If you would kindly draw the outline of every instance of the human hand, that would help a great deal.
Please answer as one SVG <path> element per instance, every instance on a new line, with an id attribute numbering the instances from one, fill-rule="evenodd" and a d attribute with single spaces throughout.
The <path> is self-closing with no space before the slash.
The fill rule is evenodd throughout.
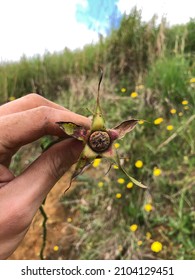
<path id="1" fill-rule="evenodd" d="M 12 156 L 17 152 L 19 148 L 40 138 L 45 135 L 53 135 L 61 137 L 65 137 L 64 133 L 55 122 L 63 121 L 76 123 L 79 125 L 90 127 L 90 120 L 80 115 L 74 113 L 36 94 L 29 94 L 24 97 L 3 105 L 0 108 L 0 259 L 4 259 L 12 254 L 24 237 L 29 227 L 36 212 L 42 203 L 47 194 L 63 174 L 76 162 L 83 147 L 81 142 L 68 137 L 64 140 L 54 145 L 42 154 L 23 172 L 19 176 L 15 177 L 9 169 Z"/>

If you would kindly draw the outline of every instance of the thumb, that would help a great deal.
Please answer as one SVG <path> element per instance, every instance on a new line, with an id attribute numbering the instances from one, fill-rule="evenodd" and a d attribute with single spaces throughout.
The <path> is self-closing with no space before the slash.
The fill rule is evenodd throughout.
<path id="1" fill-rule="evenodd" d="M 59 179 L 78 159 L 81 152 L 83 148 L 83 143 L 77 140 L 73 139 L 66 139 L 56 144 L 43 153 L 40 157 L 36 160 L 19 176 L 5 186 L 6 192 L 9 192 L 9 202 L 12 203 L 12 198 L 16 208 L 23 209 L 30 219 L 34 216 L 39 207 L 46 196 L 51 189 Z"/>

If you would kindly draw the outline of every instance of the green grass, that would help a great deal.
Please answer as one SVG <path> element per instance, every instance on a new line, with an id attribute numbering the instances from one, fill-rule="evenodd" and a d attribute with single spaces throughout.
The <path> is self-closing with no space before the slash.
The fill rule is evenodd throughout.
<path id="1" fill-rule="evenodd" d="M 138 95 L 137 99 L 118 97 L 117 104 L 111 98 L 102 96 L 104 108 L 109 124 L 129 117 L 133 111 L 133 117 L 143 118 L 151 122 L 138 125 L 136 130 L 119 142 L 120 144 L 119 152 L 122 158 L 127 158 L 124 162 L 124 166 L 136 179 L 140 180 L 149 186 L 149 190 L 145 191 L 135 186 L 131 189 L 127 189 L 128 180 L 120 170 L 111 169 L 108 175 L 103 176 L 109 165 L 103 162 L 95 171 L 93 166 L 88 172 L 78 178 L 79 188 L 76 193 L 74 191 L 69 197 L 65 197 L 65 201 L 78 197 L 85 200 L 87 206 L 83 207 L 82 203 L 78 202 L 78 205 L 74 206 L 79 213 L 79 217 L 74 223 L 82 229 L 77 238 L 82 241 L 78 258 L 85 259 L 96 258 L 145 259 L 149 258 L 176 259 L 194 259 L 195 255 L 193 244 L 195 240 L 194 231 L 195 224 L 194 201 L 194 193 L 195 165 L 194 158 L 195 150 L 194 141 L 195 135 L 194 130 L 195 126 L 194 103 L 189 104 L 189 110 L 184 110 L 182 103 L 175 103 L 176 115 L 169 112 L 172 107 L 168 104 L 166 108 L 159 103 L 157 108 L 161 108 L 162 115 L 152 107 L 145 105 L 143 100 L 148 88 Z M 160 241 L 163 245 L 163 250 L 157 254 L 151 251 L 150 246 L 153 241 Z M 156 166 L 162 170 L 161 176 L 155 177 L 152 172 Z M 154 125 L 153 120 L 163 115 L 164 121 L 159 125 Z M 130 232 L 129 226 L 134 223 L 138 225 L 137 233 Z M 144 210 L 144 205 L 149 203 L 154 207 L 150 213 Z M 144 164 L 142 168 L 136 168 L 134 163 L 138 160 L 142 160 Z M 124 178 L 125 184 L 117 184 L 117 178 Z M 151 239 L 147 240 L 146 235 L 147 231 L 151 233 Z M 173 125 L 173 130 L 167 131 L 167 125 Z M 99 177 L 103 183 L 103 187 L 98 187 Z M 121 199 L 116 198 L 116 193 L 121 193 Z M 183 112 L 183 116 L 178 116 L 179 112 Z M 136 245 L 141 239 L 142 245 Z M 190 97 L 193 92 L 188 92 Z M 176 136 L 171 140 L 172 135 Z M 112 108 L 112 112 L 107 108 Z M 145 106 L 146 110 L 142 111 Z"/>
<path id="2" fill-rule="evenodd" d="M 140 13 L 134 10 L 131 15 L 124 19 L 118 31 L 113 31 L 110 37 L 95 45 L 87 46 L 82 50 L 73 52 L 66 50 L 61 54 L 50 55 L 46 54 L 42 60 L 38 57 L 31 60 L 24 59 L 19 63 L 0 66 L 0 99 L 2 103 L 12 96 L 17 98 L 28 92 L 35 91 L 52 100 L 76 112 L 89 116 L 94 109 L 97 90 L 98 77 L 97 73 L 98 65 L 102 64 L 105 71 L 105 77 L 102 84 L 101 99 L 103 110 L 108 127 L 112 127 L 130 117 L 147 120 L 142 124 L 137 125 L 136 129 L 119 142 L 120 146 L 118 150 L 121 157 L 121 162 L 130 174 L 150 187 L 147 191 L 137 187 L 127 188 L 128 180 L 121 171 L 112 167 L 109 173 L 105 175 L 109 167 L 109 163 L 102 161 L 97 168 L 92 166 L 76 180 L 77 187 L 62 200 L 65 211 L 71 208 L 72 213 L 76 213 L 71 224 L 77 229 L 73 242 L 69 244 L 71 256 L 80 259 L 195 259 L 195 210 L 194 206 L 195 194 L 194 190 L 195 174 L 195 83 L 189 83 L 190 79 L 195 77 L 194 58 L 194 22 L 175 28 L 168 28 L 164 25 L 158 26 L 154 23 L 142 23 Z M 22 150 L 16 157 L 12 167 L 17 175 L 26 166 L 24 160 L 32 161 L 31 155 Z M 155 241 L 162 242 L 163 248 L 158 254 L 151 250 L 151 245 Z M 137 232 L 132 232 L 129 228 L 131 224 L 138 224 Z M 143 162 L 143 168 L 136 168 L 135 163 L 138 159 Z M 159 168 L 162 173 L 156 177 L 153 172 L 155 167 Z M 163 122 L 158 125 L 154 125 L 154 119 L 163 118 Z M 146 204 L 152 204 L 152 211 L 148 212 L 144 208 Z M 182 34 L 186 28 L 191 32 L 184 38 Z M 135 91 L 139 94 L 136 98 L 132 98 L 130 94 Z M 124 184 L 118 184 L 118 178 L 124 178 Z M 165 35 L 165 41 L 159 41 L 160 35 Z M 65 246 L 63 239 L 58 241 L 61 247 Z M 167 130 L 167 125 L 173 125 L 173 130 Z M 182 104 L 182 100 L 188 100 L 187 106 Z M 175 109 L 177 113 L 171 114 L 170 109 Z M 99 181 L 103 182 L 103 187 L 98 186 Z M 48 139 L 42 139 L 43 144 L 47 143 Z M 121 193 L 121 198 L 116 198 L 117 193 Z M 68 256 L 59 255 L 60 259 Z M 143 84 L 142 88 L 136 86 Z M 41 151 L 37 148 L 37 154 Z M 35 152 L 33 145 L 33 156 Z M 147 232 L 151 234 L 150 239 Z M 123 87 L 126 91 L 122 92 Z"/>

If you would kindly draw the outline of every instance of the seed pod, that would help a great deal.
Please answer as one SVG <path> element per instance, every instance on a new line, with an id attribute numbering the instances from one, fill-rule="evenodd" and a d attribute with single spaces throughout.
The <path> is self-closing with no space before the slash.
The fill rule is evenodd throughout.
<path id="1" fill-rule="evenodd" d="M 111 141 L 110 137 L 107 131 L 93 131 L 89 137 L 88 141 L 89 145 L 92 149 L 94 151 L 98 153 L 104 152 L 105 151 L 109 148 Z"/>
<path id="2" fill-rule="evenodd" d="M 85 146 L 74 169 L 72 173 L 70 184 L 68 188 L 70 187 L 73 179 L 82 172 L 85 167 L 91 163 L 96 158 L 105 158 L 109 159 L 119 167 L 133 183 L 143 188 L 148 188 L 140 182 L 128 175 L 128 174 L 120 164 L 120 160 L 114 145 L 115 140 L 123 138 L 125 135 L 127 133 L 134 129 L 139 120 L 135 119 L 127 120 L 112 129 L 106 129 L 105 121 L 103 117 L 102 112 L 100 105 L 100 86 L 103 76 L 103 71 L 100 67 L 100 76 L 98 86 L 98 91 L 95 112 L 93 116 L 91 128 L 87 129 L 70 122 L 58 122 L 57 124 L 63 129 L 66 134 L 79 140 L 84 142 Z"/>

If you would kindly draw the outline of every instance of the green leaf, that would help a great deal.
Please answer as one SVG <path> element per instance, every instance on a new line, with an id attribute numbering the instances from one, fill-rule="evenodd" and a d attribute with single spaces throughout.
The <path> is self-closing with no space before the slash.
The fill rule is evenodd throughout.
<path id="1" fill-rule="evenodd" d="M 84 128 L 84 127 L 74 124 L 76 123 L 68 122 L 57 122 L 57 123 L 64 132 L 68 135 L 82 141 L 85 140 L 87 133 L 87 129 Z"/>
<path id="2" fill-rule="evenodd" d="M 118 166 L 129 179 L 136 185 L 142 188 L 146 188 L 144 189 L 149 188 L 143 184 L 142 183 L 138 181 L 127 173 L 127 172 L 122 166 L 120 163 L 120 159 L 116 151 L 116 163 Z"/>
<path id="3" fill-rule="evenodd" d="M 81 153 L 77 163 L 76 164 L 73 169 L 73 170 L 69 171 L 72 173 L 71 176 L 70 183 L 68 187 L 65 191 L 66 192 L 71 186 L 72 182 L 77 176 L 83 172 L 85 168 L 91 164 L 94 159 L 99 155 L 96 153 L 86 144 L 82 152 Z"/>

